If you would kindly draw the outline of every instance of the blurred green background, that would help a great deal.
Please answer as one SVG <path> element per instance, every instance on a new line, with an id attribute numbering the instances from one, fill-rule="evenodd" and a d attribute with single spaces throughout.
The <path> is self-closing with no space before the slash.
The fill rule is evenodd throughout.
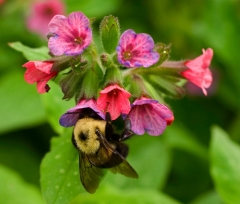
<path id="1" fill-rule="evenodd" d="M 168 127 L 166 131 L 162 136 L 157 138 L 148 136 L 136 137 L 129 141 L 130 147 L 129 161 L 140 174 L 140 183 L 131 181 L 121 182 L 122 177 L 108 174 L 100 186 L 99 193 L 90 198 L 85 194 L 76 199 L 73 203 L 94 203 L 102 199 L 110 200 L 126 196 L 126 200 L 118 201 L 122 203 L 138 197 L 146 190 L 153 190 L 141 202 L 137 199 L 136 203 L 159 203 L 156 197 L 162 194 L 168 197 L 160 203 L 218 204 L 223 203 L 237 204 L 240 198 L 236 185 L 240 188 L 240 176 L 232 172 L 240 172 L 239 146 L 240 138 L 240 40 L 240 0 L 197 0 L 193 1 L 165 0 L 140 0 L 136 1 L 122 0 L 65 0 L 66 14 L 75 11 L 82 11 L 89 17 L 97 17 L 93 27 L 97 34 L 99 23 L 104 16 L 111 14 L 119 18 L 122 31 L 131 28 L 138 33 L 143 32 L 150 34 L 156 42 L 171 44 L 171 60 L 190 59 L 200 55 L 202 49 L 210 47 L 215 51 L 211 66 L 214 76 L 214 81 L 208 96 L 204 97 L 201 91 L 190 85 L 187 85 L 188 94 L 181 100 L 166 99 L 173 111 L 175 116 L 174 124 Z M 6 182 L 0 182 L 0 202 L 9 203 L 43 203 L 40 192 L 39 172 L 40 162 L 50 148 L 50 139 L 59 132 L 51 126 L 55 119 L 48 108 L 52 104 L 64 104 L 54 112 L 59 116 L 74 103 L 62 101 L 60 97 L 49 96 L 51 91 L 45 96 L 41 96 L 37 93 L 35 85 L 29 85 L 24 81 L 23 76 L 25 69 L 21 66 L 27 61 L 21 53 L 17 52 L 8 46 L 9 42 L 19 41 L 30 47 L 36 47 L 47 46 L 47 39 L 29 31 L 26 26 L 26 20 L 29 15 L 32 1 L 8 0 L 0 5 L 0 169 L 0 180 Z M 230 184 L 234 198 L 228 196 L 225 183 L 218 180 L 229 174 L 228 182 L 233 178 L 236 183 Z M 219 158 L 221 164 L 232 164 L 228 158 L 235 158 L 233 168 L 215 167 Z M 216 154 L 218 146 L 223 152 L 226 148 L 226 157 L 216 158 L 222 153 Z M 226 142 L 216 144 L 219 138 L 220 142 L 227 138 Z M 112 186 L 117 189 L 112 191 Z M 218 173 L 214 174 L 216 168 Z M 236 146 L 236 151 L 232 151 Z"/>

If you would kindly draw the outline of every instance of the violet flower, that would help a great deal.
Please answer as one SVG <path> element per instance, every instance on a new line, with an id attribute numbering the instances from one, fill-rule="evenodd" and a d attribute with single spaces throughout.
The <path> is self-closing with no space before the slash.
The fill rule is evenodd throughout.
<path id="1" fill-rule="evenodd" d="M 48 46 L 52 54 L 57 56 L 62 55 L 70 55 L 72 56 L 81 54 L 90 44 L 92 40 L 92 31 L 90 27 L 90 23 L 88 18 L 81 12 L 73 12 L 67 17 L 66 17 L 62 15 L 57 15 L 53 17 L 49 24 L 50 36 L 48 43 Z"/>
<path id="2" fill-rule="evenodd" d="M 151 99 L 143 97 L 139 99 L 135 100 L 133 104 L 130 112 L 128 116 L 131 122 L 131 129 L 134 133 L 138 135 L 143 135 L 146 131 L 149 135 L 156 136 L 161 135 L 164 131 L 167 125 L 169 125 L 173 122 L 174 118 L 172 111 L 165 106 L 166 105 L 161 104 L 156 100 Z"/>
<path id="3" fill-rule="evenodd" d="M 85 109 L 89 108 L 93 110 L 98 115 L 103 119 L 105 119 L 105 116 L 103 112 L 97 108 L 96 103 L 97 102 L 93 99 L 88 100 L 84 99 L 83 99 L 74 107 L 70 109 L 65 113 L 61 116 L 59 122 L 61 126 L 67 127 L 74 126 L 78 120 L 81 113 L 83 109 Z"/>
<path id="4" fill-rule="evenodd" d="M 124 32 L 121 36 L 119 42 L 119 44 L 116 49 L 117 50 L 118 58 L 119 63 L 129 68 L 139 67 L 143 66 L 144 67 L 148 67 L 152 65 L 158 61 L 159 59 L 159 53 L 153 50 L 154 48 L 154 42 L 151 36 L 147 34 L 144 33 L 136 34 L 133 30 L 129 29 Z"/>

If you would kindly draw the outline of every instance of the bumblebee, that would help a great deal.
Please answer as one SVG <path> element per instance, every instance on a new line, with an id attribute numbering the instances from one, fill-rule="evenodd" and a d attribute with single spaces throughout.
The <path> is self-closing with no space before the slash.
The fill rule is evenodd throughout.
<path id="1" fill-rule="evenodd" d="M 125 129 L 121 135 L 114 133 L 113 125 L 112 125 L 110 113 L 108 111 L 106 114 L 106 120 L 104 120 L 99 116 L 90 108 L 86 108 L 81 111 L 79 118 L 74 128 L 72 138 L 73 145 L 76 147 L 79 152 L 79 157 L 80 179 L 82 184 L 86 191 L 90 193 L 94 193 L 97 189 L 99 185 L 101 179 L 104 175 L 104 169 L 108 169 L 110 171 L 115 174 L 118 173 L 131 178 L 138 178 L 138 174 L 126 160 L 128 153 L 128 146 L 121 142 L 133 134 L 130 129 L 130 121 L 126 119 Z"/>

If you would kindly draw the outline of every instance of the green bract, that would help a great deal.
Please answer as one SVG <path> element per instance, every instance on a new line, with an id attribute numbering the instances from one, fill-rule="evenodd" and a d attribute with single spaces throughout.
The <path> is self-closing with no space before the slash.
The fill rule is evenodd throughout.
<path id="1" fill-rule="evenodd" d="M 116 49 L 120 35 L 120 28 L 119 23 L 117 18 L 111 15 L 107 16 L 102 20 L 102 21 L 100 25 L 100 30 L 101 40 L 104 48 L 107 53 L 111 54 L 116 51 Z"/>

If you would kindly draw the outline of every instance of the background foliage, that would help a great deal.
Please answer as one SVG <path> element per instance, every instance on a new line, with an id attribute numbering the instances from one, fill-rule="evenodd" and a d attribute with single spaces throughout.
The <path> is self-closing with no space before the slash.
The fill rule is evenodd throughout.
<path id="1" fill-rule="evenodd" d="M 240 41 L 239 37 L 240 27 L 240 2 L 236 0 L 201 0 L 189 1 L 167 0 L 158 1 L 98 0 L 85 0 L 79 1 L 65 0 L 67 13 L 78 10 L 82 11 L 89 17 L 97 17 L 94 28 L 97 33 L 100 20 L 106 15 L 112 14 L 119 18 L 122 31 L 130 28 L 138 32 L 144 32 L 150 34 L 156 42 L 172 43 L 171 60 L 193 58 L 201 54 L 201 49 L 211 47 L 214 51 L 212 66 L 215 81 L 209 91 L 209 96 L 205 97 L 192 86 L 187 86 L 188 90 L 187 96 L 180 100 L 167 100 L 175 115 L 175 121 L 161 137 L 139 136 L 128 141 L 130 148 L 130 153 L 128 160 L 141 176 L 138 180 L 127 179 L 120 175 L 107 174 L 96 194 L 90 195 L 84 192 L 80 183 L 76 193 L 81 193 L 70 203 L 112 203 L 117 200 L 121 203 L 165 203 L 218 204 L 222 203 L 231 204 L 240 203 L 239 189 L 240 183 L 240 127 L 240 73 L 239 68 L 240 60 L 239 53 Z M 65 168 L 69 168 L 74 174 L 77 169 L 75 154 L 71 163 L 63 167 L 57 162 L 58 152 L 70 154 L 75 151 L 70 146 L 71 129 L 65 130 L 58 125 L 59 116 L 75 103 L 71 101 L 61 101 L 62 95 L 58 87 L 52 82 L 50 93 L 43 95 L 37 93 L 35 85 L 29 85 L 24 81 L 23 76 L 25 69 L 20 67 L 27 61 L 21 54 L 8 47 L 9 42 L 19 41 L 30 47 L 36 47 L 46 46 L 47 41 L 28 31 L 25 22 L 28 15 L 31 1 L 11 0 L 0 5 L 0 115 L 0 202 L 9 203 L 44 203 L 40 190 L 39 174 L 40 164 L 44 156 L 50 149 L 50 141 L 53 136 L 52 147 L 60 149 L 57 153 L 53 151 L 45 157 L 41 168 L 43 172 L 45 163 L 54 161 L 52 168 L 56 168 L 56 174 L 42 179 L 50 179 L 55 177 L 56 183 L 43 186 L 43 192 L 45 199 L 51 197 L 52 190 L 45 190 L 50 185 L 55 185 L 56 191 L 61 195 L 57 187 L 62 178 L 61 174 Z M 48 203 L 65 203 L 59 196 Z M 62 183 L 62 192 L 66 194 L 69 183 Z M 76 192 L 70 191 L 69 197 Z"/>

